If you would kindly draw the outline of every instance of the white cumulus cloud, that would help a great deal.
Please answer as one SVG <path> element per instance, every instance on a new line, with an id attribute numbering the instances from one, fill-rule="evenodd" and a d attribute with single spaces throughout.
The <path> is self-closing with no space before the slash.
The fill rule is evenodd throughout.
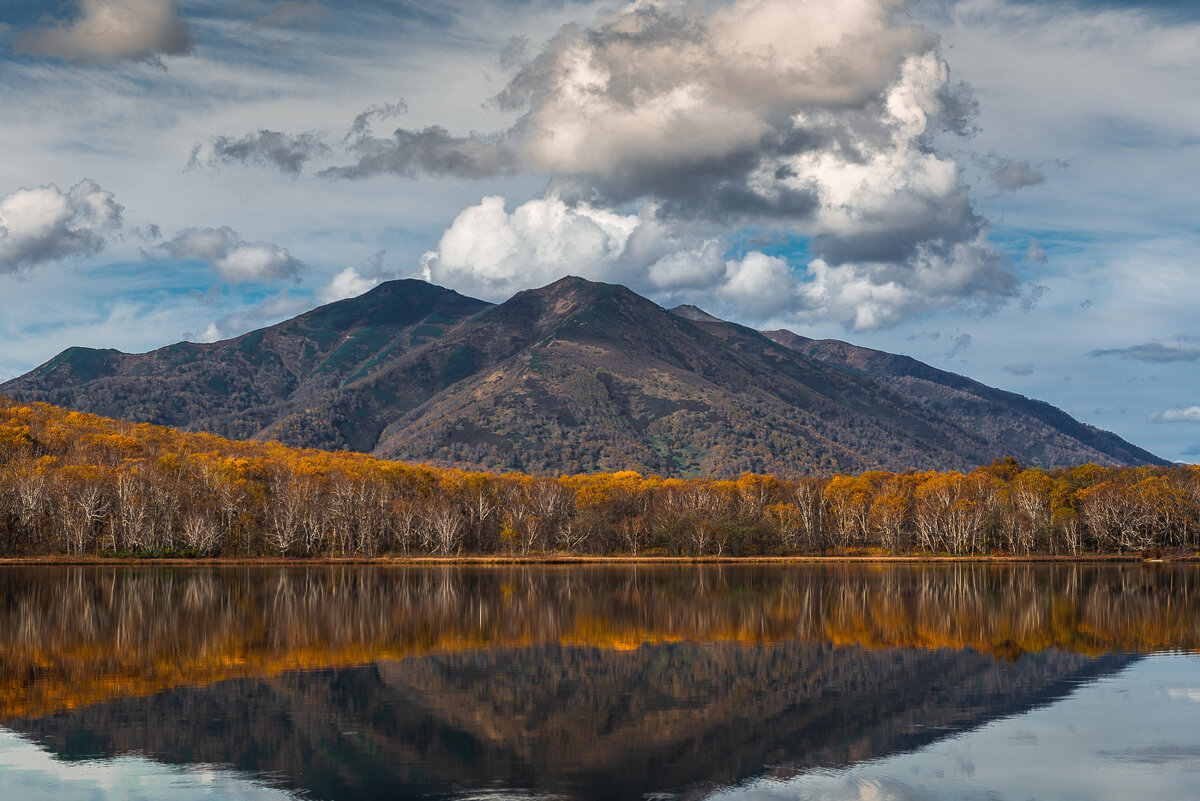
<path id="1" fill-rule="evenodd" d="M 250 282 L 277 279 L 296 278 L 304 266 L 284 248 L 270 243 L 252 243 L 241 240 L 232 228 L 190 228 L 179 233 L 170 241 L 160 246 L 176 259 L 197 259 L 208 262 L 225 280 L 233 282 Z"/>
<path id="2" fill-rule="evenodd" d="M 18 38 L 15 48 L 17 52 L 62 58 L 84 64 L 150 60 L 162 55 L 176 55 L 190 52 L 193 44 L 187 28 L 181 19 L 177 0 L 78 0 L 78 14 L 70 20 L 48 27 L 27 32 Z"/>
<path id="3" fill-rule="evenodd" d="M 68 257 L 95 254 L 104 248 L 106 235 L 121 227 L 123 209 L 112 194 L 90 180 L 84 180 L 65 192 L 53 185 L 22 189 L 0 198 L 0 273 L 12 272 Z"/>
<path id="4" fill-rule="evenodd" d="M 330 284 L 319 289 L 316 294 L 318 300 L 322 303 L 329 303 L 358 296 L 368 291 L 380 283 L 379 279 L 360 275 L 357 269 L 353 267 L 347 267 L 334 276 Z"/>
<path id="5" fill-rule="evenodd" d="M 650 206 L 638 214 L 623 215 L 584 204 L 572 206 L 557 197 L 536 198 L 508 212 L 503 197 L 491 196 L 462 211 L 441 238 L 438 249 L 424 255 L 421 266 L 425 279 L 489 299 L 502 300 L 520 289 L 547 284 L 569 273 L 595 280 L 625 283 L 641 291 L 667 293 L 720 283 L 725 273 L 724 244 L 720 239 L 704 239 L 680 234 L 658 219 Z"/>
<path id="6" fill-rule="evenodd" d="M 1178 407 L 1165 410 L 1166 411 L 1151 414 L 1149 418 L 1149 422 L 1159 422 L 1163 423 L 1178 422 L 1183 422 L 1200 423 L 1200 406 L 1191 406 L 1189 407 Z"/>

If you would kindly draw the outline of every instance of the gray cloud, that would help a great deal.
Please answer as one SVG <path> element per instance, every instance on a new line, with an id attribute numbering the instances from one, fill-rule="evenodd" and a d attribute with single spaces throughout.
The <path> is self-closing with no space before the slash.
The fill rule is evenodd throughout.
<path id="1" fill-rule="evenodd" d="M 181 231 L 171 240 L 158 247 L 176 259 L 198 259 L 206 262 L 224 278 L 232 282 L 247 282 L 297 278 L 305 266 L 285 249 L 270 243 L 251 243 L 240 239 L 235 231 L 228 227 L 215 228 L 194 228 Z"/>
<path id="2" fill-rule="evenodd" d="M 19 37 L 14 47 L 15 52 L 66 59 L 81 64 L 106 64 L 119 62 L 156 60 L 160 55 L 182 55 L 192 51 L 193 43 L 187 27 L 180 18 L 179 4 L 174 0 L 77 0 L 78 12 L 74 18 L 49 27 L 26 32 Z"/>
<path id="3" fill-rule="evenodd" d="M 353 179 L 365 178 L 386 173 L 410 177 L 420 174 L 474 178 L 497 176 L 515 171 L 514 161 L 501 136 L 488 136 L 473 133 L 465 137 L 456 137 L 440 126 L 431 126 L 419 131 L 399 129 L 388 139 L 365 136 L 354 141 L 350 149 L 359 156 L 358 163 L 350 166 L 329 168 L 318 173 L 323 177 Z"/>
<path id="4" fill-rule="evenodd" d="M 156 242 L 162 239 L 161 229 L 159 225 L 151 223 L 143 226 L 133 228 L 130 233 L 137 238 L 145 242 Z"/>
<path id="5" fill-rule="evenodd" d="M 1043 296 L 1049 291 L 1047 286 L 1040 284 L 1033 284 L 1029 286 L 1020 300 L 1020 307 L 1022 311 L 1029 312 L 1033 311 L 1037 306 Z"/>
<path id="6" fill-rule="evenodd" d="M 1152 342 L 1119 349 L 1105 349 L 1091 351 L 1089 355 L 1095 358 L 1111 356 L 1151 363 L 1162 363 L 1182 361 L 1194 362 L 1200 359 L 1200 345 L 1189 342 Z"/>
<path id="7" fill-rule="evenodd" d="M 962 334 L 953 339 L 953 346 L 949 352 L 945 356 L 946 360 L 950 361 L 967 349 L 972 343 L 972 337 L 968 334 Z"/>
<path id="8" fill-rule="evenodd" d="M 965 87 L 949 85 L 941 60 L 910 64 L 911 54 L 931 54 L 933 40 L 917 27 L 903 22 L 890 2 L 867 3 L 833 23 L 818 9 L 801 13 L 782 0 L 735 3 L 706 17 L 652 5 L 606 16 L 589 28 L 569 24 L 550 40 L 536 58 L 526 62 L 493 102 L 503 110 L 523 112 L 515 127 L 500 134 L 455 136 L 440 127 L 396 131 L 392 138 L 362 138 L 354 146 L 359 163 L 325 171 L 327 177 L 360 178 L 381 173 L 451 175 L 476 179 L 522 169 L 554 174 L 554 195 L 572 203 L 614 206 L 652 198 L 661 214 L 721 220 L 768 217 L 795 222 L 811 221 L 821 207 L 820 187 L 813 184 L 813 166 L 796 161 L 806 153 L 840 153 L 839 165 L 864 163 L 878 153 L 923 162 L 923 139 L 938 130 L 968 131 L 976 103 Z M 856 247 L 864 253 L 912 249 L 913 242 L 941 234 L 969 237 L 981 224 L 966 209 L 965 190 L 954 186 L 922 231 L 905 224 Z M 526 42 L 517 39 L 504 49 L 502 60 L 511 67 L 523 61 Z M 832 232 L 827 238 L 830 261 L 844 261 L 834 251 L 853 249 Z M 918 131 L 895 132 L 919 117 Z M 815 112 L 805 120 L 794 119 L 807 106 Z"/>
<path id="9" fill-rule="evenodd" d="M 1045 264 L 1048 259 L 1047 253 L 1036 238 L 1031 237 L 1027 246 L 1024 256 L 1025 261 L 1032 263 Z"/>
<path id="10" fill-rule="evenodd" d="M 1021 363 L 1019 364 L 1011 364 L 1007 365 L 1002 368 L 1004 371 L 1017 376 L 1026 376 L 1031 375 L 1034 371 L 1034 363 Z"/>
<path id="11" fill-rule="evenodd" d="M 1021 188 L 1043 184 L 1046 180 L 1045 173 L 1027 161 L 1001 160 L 992 167 L 991 176 L 998 187 L 1005 191 L 1015 191 Z"/>
<path id="12" fill-rule="evenodd" d="M 322 140 L 320 134 L 311 131 L 294 136 L 264 129 L 238 139 L 222 136 L 214 137 L 207 146 L 199 144 L 194 145 L 188 167 L 193 168 L 200 164 L 202 155 L 206 155 L 206 163 L 210 166 L 235 163 L 276 168 L 282 172 L 294 176 L 299 175 L 309 161 L 329 155 L 332 151 Z"/>
<path id="13" fill-rule="evenodd" d="M 258 18 L 255 24 L 271 27 L 305 27 L 314 28 L 324 24 L 332 18 L 332 12 L 320 3 L 312 0 L 286 0 L 288 1 L 275 3 L 268 12 Z"/>
<path id="14" fill-rule="evenodd" d="M 121 227 L 123 207 L 115 201 L 115 196 L 90 180 L 83 180 L 64 193 L 54 185 L 20 189 L 0 199 L 0 274 L 17 272 L 23 269 L 74 256 L 92 255 L 102 250 L 106 244 L 105 236 Z"/>
<path id="15" fill-rule="evenodd" d="M 395 103 L 389 103 L 378 105 L 373 105 L 357 115 L 343 141 L 347 143 L 358 142 L 371 137 L 373 132 L 371 126 L 373 120 L 384 120 L 405 114 L 409 111 L 406 101 L 401 99 Z"/>
<path id="16" fill-rule="evenodd" d="M 515 71 L 525 66 L 528 62 L 529 37 L 525 35 L 518 35 L 510 38 L 506 45 L 501 51 L 498 61 L 502 69 Z"/>

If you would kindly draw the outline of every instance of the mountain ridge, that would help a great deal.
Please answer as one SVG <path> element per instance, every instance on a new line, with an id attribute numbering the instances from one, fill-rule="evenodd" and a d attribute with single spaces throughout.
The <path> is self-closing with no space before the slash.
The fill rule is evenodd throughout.
<path id="1" fill-rule="evenodd" d="M 143 354 L 74 347 L 0 387 L 0 391 L 23 401 L 41 401 L 99 414 L 240 438 L 276 439 L 290 445 L 364 451 L 382 457 L 480 469 L 550 474 L 630 469 L 667 476 L 732 475 L 748 471 L 791 475 L 885 469 L 967 469 L 1007 455 L 1034 466 L 1054 467 L 1093 461 L 1103 464 L 1166 464 L 1158 457 L 1049 406 L 904 357 L 832 340 L 812 340 L 788 331 L 762 332 L 717 318 L 693 306 L 667 310 L 625 287 L 568 277 L 494 305 L 415 279 L 387 282 L 361 296 L 320 307 L 282 323 L 217 343 L 178 343 Z"/>

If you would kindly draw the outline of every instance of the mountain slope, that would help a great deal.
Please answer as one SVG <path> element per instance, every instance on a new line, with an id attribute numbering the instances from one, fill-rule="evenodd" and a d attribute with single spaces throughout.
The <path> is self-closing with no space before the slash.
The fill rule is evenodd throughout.
<path id="1" fill-rule="evenodd" d="M 1080 422 L 1052 405 L 1014 393 L 990 387 L 961 375 L 937 369 L 909 357 L 870 349 L 835 340 L 811 340 L 786 330 L 765 332 L 768 338 L 791 349 L 859 376 L 867 377 L 938 415 L 974 429 L 1009 453 L 1022 453 L 1030 463 L 1061 464 L 1082 444 L 1125 464 L 1164 463 L 1152 454 L 1129 443 L 1114 434 Z"/>
<path id="2" fill-rule="evenodd" d="M 635 470 L 666 475 L 735 475 L 746 470 L 787 475 L 871 469 L 966 469 L 1008 454 L 1032 465 L 1162 463 L 1153 455 L 1072 419 L 1061 411 L 901 357 L 838 343 L 817 343 L 787 332 L 762 333 L 715 318 L 691 306 L 670 312 L 623 287 L 567 278 L 493 306 L 420 281 L 387 282 L 361 297 L 319 308 L 293 320 L 225 342 L 204 345 L 181 343 L 140 356 L 74 347 L 32 372 L 3 385 L 0 390 L 23 401 L 43 401 L 107 415 L 239 437 L 273 438 L 292 445 L 359 450 L 386 457 L 470 467 L 542 473 Z"/>
<path id="3" fill-rule="evenodd" d="M 271 427 L 309 407 L 335 405 L 344 382 L 368 374 L 378 366 L 437 337 L 491 305 L 418 280 L 387 282 L 360 297 L 323 306 L 291 320 L 226 341 L 209 344 L 182 342 L 141 355 L 73 347 L 26 375 L 6 384 L 25 401 L 40 401 L 118 418 L 195 430 L 205 430 L 235 438 L 263 437 Z M 371 443 L 359 433 L 327 421 L 320 432 L 307 438 L 324 446 L 370 450 Z"/>

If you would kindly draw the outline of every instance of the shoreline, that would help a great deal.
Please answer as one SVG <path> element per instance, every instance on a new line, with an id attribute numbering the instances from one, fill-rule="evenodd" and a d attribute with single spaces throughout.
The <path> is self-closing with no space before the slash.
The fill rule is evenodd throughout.
<path id="1" fill-rule="evenodd" d="M 810 564 L 1147 564 L 1200 563 L 1200 554 L 1150 558 L 1132 554 L 1103 554 L 1074 556 L 1052 555 L 897 555 L 853 555 L 761 556 L 736 557 L 718 556 L 604 556 L 547 554 L 543 555 L 494 555 L 363 557 L 256 557 L 140 558 L 85 556 L 0 557 L 0 566 L 95 566 L 108 565 L 131 566 L 322 566 L 457 566 L 596 565 L 762 564 L 767 565 Z"/>

